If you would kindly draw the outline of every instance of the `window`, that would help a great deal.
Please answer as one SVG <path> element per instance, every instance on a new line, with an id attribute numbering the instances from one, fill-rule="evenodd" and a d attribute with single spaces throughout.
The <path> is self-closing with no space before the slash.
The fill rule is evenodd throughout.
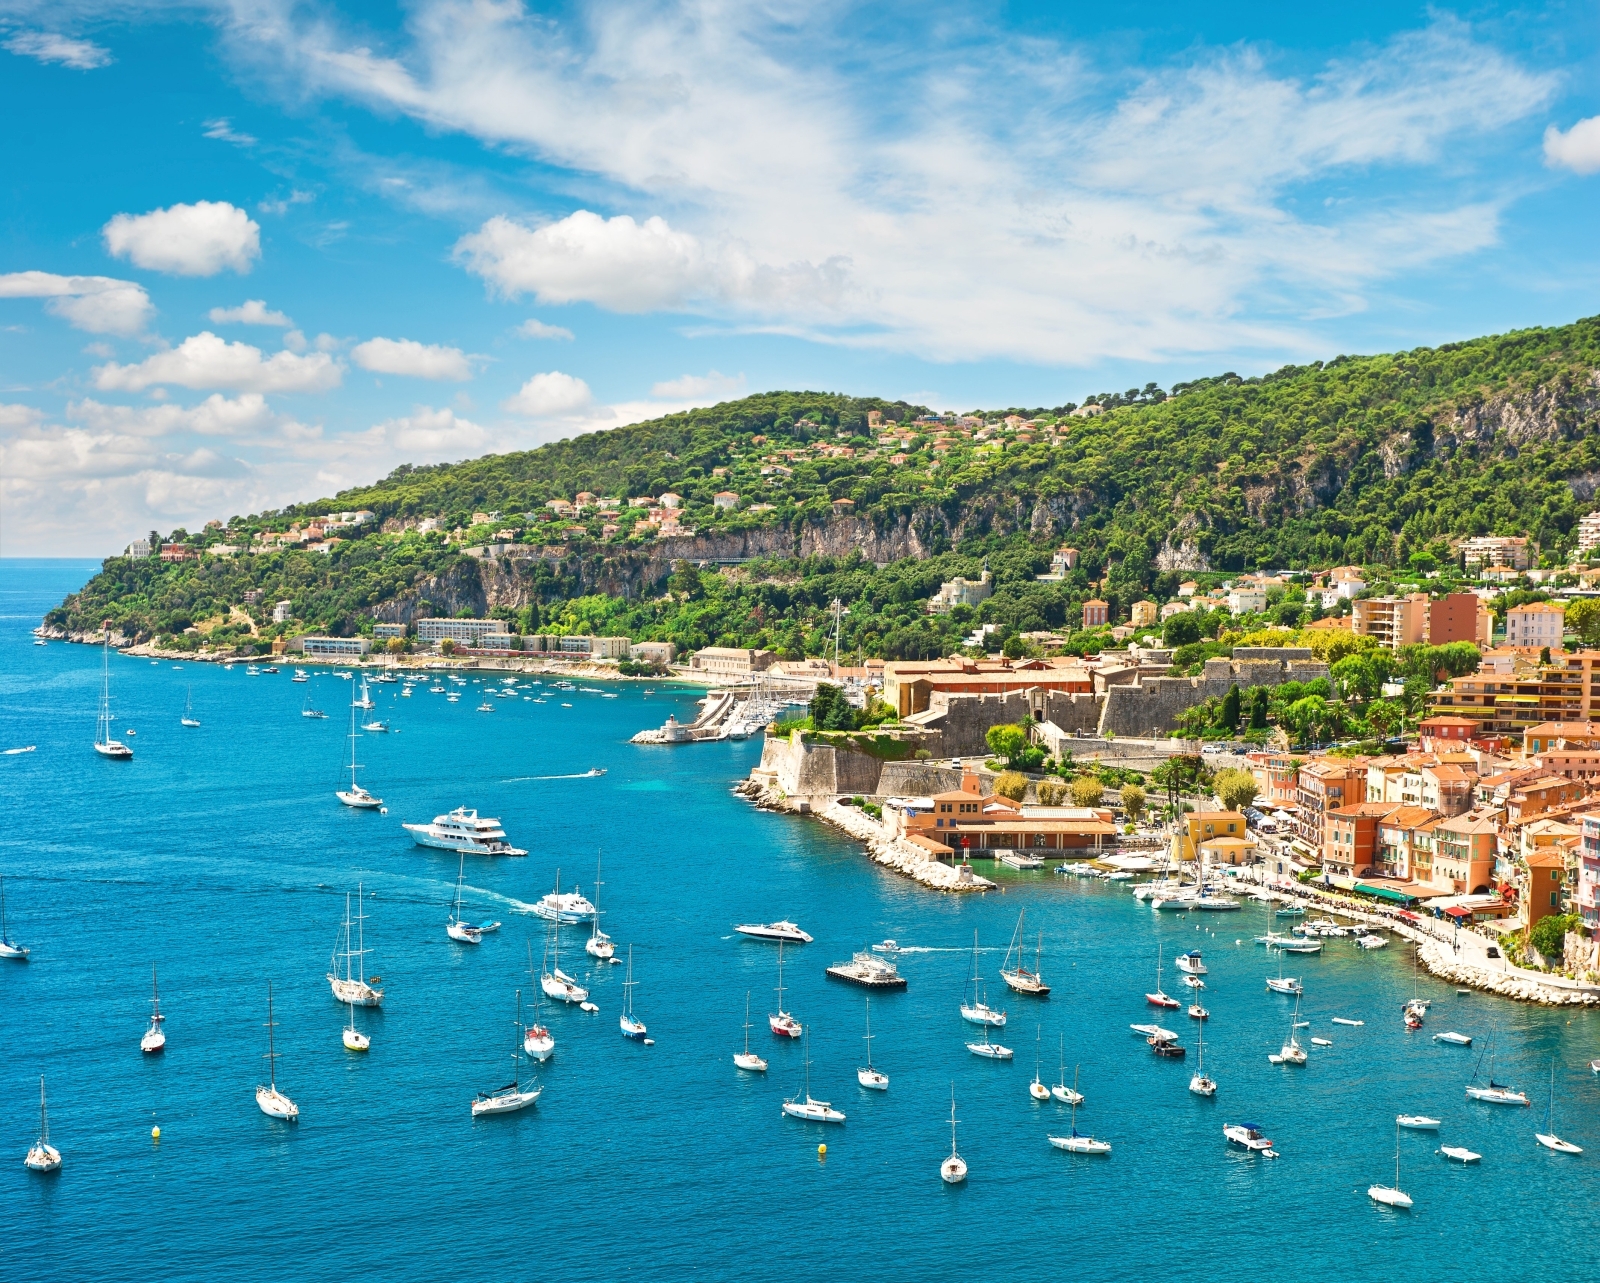
<path id="1" fill-rule="evenodd" d="M 1555 891 L 1550 894 L 1550 904 L 1552 908 L 1559 908 L 1560 895 L 1558 891 Z"/>

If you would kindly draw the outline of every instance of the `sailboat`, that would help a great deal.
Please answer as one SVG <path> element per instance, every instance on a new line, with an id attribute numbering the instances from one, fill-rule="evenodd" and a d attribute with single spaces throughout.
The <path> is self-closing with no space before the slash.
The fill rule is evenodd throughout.
<path id="1" fill-rule="evenodd" d="M 956 1143 L 956 1129 L 955 1096 L 952 1082 L 951 1109 L 951 1118 L 952 1146 L 950 1155 L 942 1161 L 940 1168 L 941 1179 L 948 1184 L 957 1184 L 964 1181 L 968 1173 L 967 1163 L 958 1153 Z"/>
<path id="2" fill-rule="evenodd" d="M 112 737 L 109 695 L 109 648 L 110 622 L 106 620 L 103 650 L 103 680 L 94 750 L 103 757 L 119 760 L 130 760 L 134 754 L 130 746 Z"/>
<path id="3" fill-rule="evenodd" d="M 341 952 L 337 948 L 330 959 L 330 972 L 326 974 L 336 1001 L 372 1007 L 381 1006 L 383 991 L 368 984 L 364 976 L 364 893 L 364 884 L 358 883 L 357 901 L 363 912 L 353 918 L 350 911 L 350 895 L 346 893 L 346 920 L 343 927 L 343 942 L 344 974 L 340 976 L 337 960 Z"/>
<path id="4" fill-rule="evenodd" d="M 310 693 L 308 692 L 302 708 L 302 717 L 310 719 L 327 719 L 327 713 L 315 707 Z"/>
<path id="5" fill-rule="evenodd" d="M 804 1082 L 803 1093 L 787 1099 L 781 1104 L 782 1111 L 785 1115 L 803 1120 L 830 1123 L 843 1123 L 847 1117 L 843 1112 L 833 1109 L 830 1103 L 813 1099 L 809 1087 L 809 1039 L 807 1034 L 805 1041 Z"/>
<path id="6" fill-rule="evenodd" d="M 256 1100 L 261 1111 L 270 1117 L 286 1121 L 298 1121 L 299 1114 L 298 1107 L 294 1102 L 276 1088 L 275 1077 L 275 1062 L 279 1054 L 275 1050 L 273 1009 L 272 986 L 268 981 L 269 1019 L 266 1023 L 269 1033 L 269 1052 L 263 1056 L 269 1061 L 269 1084 L 256 1086 Z"/>
<path id="7" fill-rule="evenodd" d="M 464 873 L 464 853 L 459 857 L 458 870 L 458 878 L 451 915 L 447 921 L 447 934 L 451 939 L 464 943 L 481 944 L 483 932 L 461 918 L 461 896 Z"/>
<path id="8" fill-rule="evenodd" d="M 1216 1094 L 1218 1084 L 1204 1071 L 1203 1060 L 1204 1053 L 1203 1038 L 1203 1025 L 1199 1027 L 1197 1048 L 1198 1056 L 1196 1073 L 1192 1076 L 1189 1086 L 1190 1093 L 1209 1098 Z"/>
<path id="9" fill-rule="evenodd" d="M 160 1013 L 156 971 L 154 963 L 152 969 L 152 1013 L 149 1027 L 142 1037 L 140 1043 L 141 1051 L 145 1053 L 157 1053 L 164 1049 L 166 1039 L 162 1026 L 165 1017 Z"/>
<path id="10" fill-rule="evenodd" d="M 870 996 L 866 1000 L 866 1029 L 865 1040 L 867 1047 L 867 1066 L 858 1068 L 858 1080 L 863 1087 L 875 1090 L 886 1091 L 889 1084 L 888 1077 L 872 1067 L 870 1045 L 873 1038 L 870 1027 Z"/>
<path id="11" fill-rule="evenodd" d="M 1415 1030 L 1422 1027 L 1429 1003 L 1421 998 L 1417 992 L 1417 974 L 1420 949 L 1413 949 L 1413 997 L 1406 1004 L 1403 1010 L 1403 1020 L 1407 1030 Z"/>
<path id="12" fill-rule="evenodd" d="M 1058 1083 L 1051 1088 L 1051 1095 L 1057 1100 L 1063 1103 L 1078 1104 L 1083 1102 L 1083 1095 L 1076 1090 L 1076 1086 L 1070 1088 L 1066 1086 L 1064 1076 L 1064 1034 L 1059 1036 L 1059 1043 L 1058 1050 L 1060 1058 L 1059 1079 Z"/>
<path id="13" fill-rule="evenodd" d="M 187 687 L 186 692 L 186 704 L 184 714 L 180 720 L 183 727 L 196 728 L 201 726 L 200 721 L 194 717 L 192 709 L 192 687 Z"/>
<path id="14" fill-rule="evenodd" d="M 648 1042 L 646 1025 L 634 1015 L 632 989 L 636 982 L 632 980 L 632 946 L 630 943 L 627 974 L 624 984 L 624 1008 L 619 1020 L 621 1032 L 624 1037 L 635 1040 Z"/>
<path id="15" fill-rule="evenodd" d="M 353 706 L 369 710 L 376 706 L 370 696 L 367 678 L 364 676 L 361 683 L 359 698 L 353 701 Z"/>
<path id="16" fill-rule="evenodd" d="M 1555 1061 L 1552 1057 L 1551 1068 L 1551 1080 L 1546 1132 L 1534 1134 L 1536 1141 L 1546 1148 L 1556 1152 L 1568 1154 L 1582 1154 L 1582 1148 L 1557 1136 L 1555 1132 L 1553 1121 L 1554 1085 L 1555 1073 Z"/>
<path id="17" fill-rule="evenodd" d="M 1283 972 L 1283 955 L 1280 949 L 1279 954 L 1279 976 L 1275 978 L 1270 976 L 1266 977 L 1266 987 L 1273 992 L 1298 995 L 1303 992 L 1303 987 L 1299 979 L 1294 977 L 1284 977 Z"/>
<path id="18" fill-rule="evenodd" d="M 1298 996 L 1289 1034 L 1279 1053 L 1269 1056 L 1269 1062 L 1278 1065 L 1286 1064 L 1303 1065 L 1307 1063 L 1307 1054 L 1298 1038 L 1298 1023 L 1299 1001 Z"/>
<path id="19" fill-rule="evenodd" d="M 370 1048 L 370 1036 L 361 1032 L 356 1028 L 354 1018 L 355 1003 L 347 1002 L 348 1018 L 346 1026 L 342 1030 L 342 1040 L 344 1047 L 348 1050 L 358 1052 L 367 1052 Z"/>
<path id="20" fill-rule="evenodd" d="M 1111 1143 L 1097 1139 L 1091 1136 L 1081 1136 L 1076 1130 L 1075 1122 L 1077 1105 L 1083 1098 L 1077 1091 L 1079 1067 L 1075 1065 L 1074 1086 L 1073 1090 L 1078 1099 L 1072 1103 L 1072 1119 L 1070 1133 L 1066 1136 L 1046 1136 L 1050 1144 L 1056 1148 L 1076 1153 L 1095 1155 L 1108 1155 L 1111 1151 Z"/>
<path id="21" fill-rule="evenodd" d="M 600 857 L 597 853 L 597 871 L 595 883 L 594 911 L 591 935 L 585 946 L 586 953 L 600 961 L 615 961 L 615 949 L 614 942 L 600 927 L 600 889 L 603 884 L 600 877 Z"/>
<path id="22" fill-rule="evenodd" d="M 559 964 L 559 947 L 560 917 L 552 918 L 553 944 L 553 965 L 550 970 L 541 970 L 541 987 L 545 995 L 554 1000 L 582 1005 L 588 1002 L 589 994 L 587 989 L 577 983 L 575 979 L 561 970 Z M 556 897 L 559 902 L 559 870 L 557 872 Z M 551 958 L 548 952 L 545 961 L 549 962 Z"/>
<path id="23" fill-rule="evenodd" d="M 1043 997 L 1049 994 L 1050 986 L 1043 981 L 1039 971 L 1039 956 L 1042 949 L 1042 932 L 1037 936 L 1035 966 L 1032 970 L 1026 969 L 1021 943 L 1025 909 L 1019 916 L 1018 922 L 1000 972 L 1001 977 L 1012 990 L 1024 994 Z M 1017 965 L 1013 968 L 1008 966 L 1013 952 L 1017 953 Z"/>
<path id="24" fill-rule="evenodd" d="M 776 1014 L 769 1013 L 769 1026 L 775 1035 L 798 1038 L 803 1036 L 803 1027 L 792 1015 L 785 1010 L 783 1003 L 783 942 L 780 938 L 778 952 L 778 984 L 776 988 L 778 1010 Z"/>
<path id="25" fill-rule="evenodd" d="M 374 809 L 382 806 L 382 799 L 374 796 L 357 781 L 356 743 L 357 735 L 355 705 L 352 704 L 349 736 L 350 746 L 350 786 L 348 790 L 336 790 L 336 795 L 341 802 L 347 806 L 358 809 Z"/>
<path id="26" fill-rule="evenodd" d="M 58 1171 L 62 1163 L 60 1152 L 49 1143 L 49 1137 L 44 1078 L 41 1074 L 40 1085 L 40 1123 L 38 1140 L 28 1151 L 25 1160 L 25 1166 L 31 1170 L 45 1173 Z"/>
<path id="27" fill-rule="evenodd" d="M 1498 1083 L 1494 1078 L 1494 1051 L 1495 1037 L 1492 1029 L 1488 1045 L 1480 1057 L 1472 1079 L 1464 1090 L 1467 1098 L 1487 1103 L 1528 1106 L 1530 1102 L 1526 1094 L 1507 1085 Z M 1489 1060 L 1488 1086 L 1476 1086 L 1479 1069 L 1486 1053 Z"/>
<path id="28" fill-rule="evenodd" d="M 524 1033 L 524 1049 L 527 1054 L 542 1062 L 551 1056 L 555 1049 L 555 1041 L 550 1030 L 542 1021 L 542 992 L 536 996 L 535 1011 L 535 1022 L 527 1027 Z M 530 984 L 536 979 L 531 957 L 531 939 L 527 943 Z"/>
<path id="29" fill-rule="evenodd" d="M 1179 1001 L 1165 994 L 1162 988 L 1162 978 L 1163 970 L 1162 949 L 1158 945 L 1158 961 L 1157 984 L 1155 991 L 1145 995 L 1147 1002 L 1151 1005 L 1163 1008 L 1177 1008 L 1181 1005 Z"/>
<path id="30" fill-rule="evenodd" d="M 981 1042 L 969 1042 L 965 1045 L 972 1054 L 985 1058 L 997 1060 L 1009 1060 L 1013 1058 L 1013 1049 L 990 1041 L 989 1036 L 989 1025 L 983 1025 L 983 1038 Z"/>
<path id="31" fill-rule="evenodd" d="M 1409 1210 L 1413 1205 L 1412 1197 L 1399 1188 L 1400 1149 L 1400 1128 L 1397 1121 L 1396 1128 L 1395 1161 L 1395 1183 L 1392 1187 L 1375 1184 L 1369 1187 L 1368 1196 L 1374 1201 L 1387 1206 Z"/>
<path id="32" fill-rule="evenodd" d="M 1039 1101 L 1048 1101 L 1051 1095 L 1050 1088 L 1042 1083 L 1040 1075 L 1040 1041 L 1042 1034 L 1042 1027 L 1036 1026 L 1036 1070 L 1034 1078 L 1029 1085 L 1029 1093 L 1032 1098 Z"/>
<path id="33" fill-rule="evenodd" d="M 749 1046 L 749 1031 L 753 1024 L 749 1020 L 750 993 L 747 989 L 746 1002 L 746 1019 L 744 1023 L 745 1035 L 745 1045 L 743 1053 L 736 1053 L 733 1058 L 735 1066 L 740 1069 L 752 1072 L 766 1072 L 769 1063 L 763 1058 L 751 1052 Z"/>
<path id="34" fill-rule="evenodd" d="M 5 907 L 3 879 L 0 879 L 0 958 L 26 960 L 31 951 L 27 948 L 10 940 L 5 919 Z"/>
<path id="35" fill-rule="evenodd" d="M 967 983 L 972 989 L 972 1004 L 967 1004 L 965 987 L 960 1010 L 963 1019 L 969 1022 L 987 1026 L 1004 1027 L 1007 1014 L 1003 1011 L 996 1012 L 988 1006 L 981 991 L 981 983 L 978 970 L 978 934 L 975 929 L 974 937 L 972 974 Z"/>
<path id="36" fill-rule="evenodd" d="M 521 1088 L 518 1070 L 520 1063 L 520 1046 L 525 1036 L 521 1021 L 520 988 L 517 993 L 516 1041 L 512 1054 L 514 1073 L 513 1082 L 489 1092 L 480 1092 L 471 1103 L 471 1113 L 474 1118 L 483 1115 L 517 1112 L 533 1104 L 542 1095 L 542 1087 Z"/>

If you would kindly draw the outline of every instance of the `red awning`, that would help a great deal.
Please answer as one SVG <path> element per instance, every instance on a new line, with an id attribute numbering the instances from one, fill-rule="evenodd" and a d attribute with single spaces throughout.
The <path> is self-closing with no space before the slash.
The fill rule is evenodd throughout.
<path id="1" fill-rule="evenodd" d="M 1460 906 L 1453 906 L 1445 910 L 1445 915 L 1453 918 L 1460 919 L 1470 918 L 1473 915 L 1470 909 Z"/>
<path id="2" fill-rule="evenodd" d="M 1405 921 L 1412 923 L 1418 923 L 1420 920 L 1416 914 L 1406 910 L 1401 910 L 1397 912 L 1397 917 Z"/>

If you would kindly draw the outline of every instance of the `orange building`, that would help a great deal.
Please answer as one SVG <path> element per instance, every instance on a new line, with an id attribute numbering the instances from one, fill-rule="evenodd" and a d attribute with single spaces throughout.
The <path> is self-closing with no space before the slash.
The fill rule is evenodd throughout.
<path id="1" fill-rule="evenodd" d="M 1529 855 L 1526 859 L 1528 878 L 1523 900 L 1523 925 L 1531 928 L 1544 918 L 1561 913 L 1565 873 L 1565 857 L 1559 848 L 1546 848 Z"/>
<path id="2" fill-rule="evenodd" d="M 1099 599 L 1090 599 L 1083 604 L 1083 629 L 1090 629 L 1104 626 L 1108 621 L 1108 603 Z"/>
<path id="3" fill-rule="evenodd" d="M 1116 830 L 1111 811 L 1101 808 L 1027 807 L 996 794 L 983 794 L 979 776 L 970 772 L 963 775 L 961 788 L 914 801 L 891 819 L 890 828 L 936 856 L 991 856 L 1002 850 L 1059 851 L 1097 849 L 1114 845 Z"/>

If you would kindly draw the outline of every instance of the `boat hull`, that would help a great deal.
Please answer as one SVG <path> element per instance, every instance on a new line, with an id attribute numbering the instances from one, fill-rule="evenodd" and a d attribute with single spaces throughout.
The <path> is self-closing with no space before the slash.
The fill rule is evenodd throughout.
<path id="1" fill-rule="evenodd" d="M 132 760 L 133 752 L 129 746 L 117 741 L 109 741 L 107 742 L 96 742 L 93 747 L 97 754 L 105 758 L 116 760 Z"/>
<path id="2" fill-rule="evenodd" d="M 1002 979 L 1012 991 L 1029 996 L 1041 997 L 1048 996 L 1051 987 L 1031 972 L 1010 972 L 1003 970 L 1000 973 Z"/>
<path id="3" fill-rule="evenodd" d="M 269 1117 L 283 1121 L 297 1121 L 299 1116 L 298 1106 L 283 1094 L 268 1086 L 259 1086 L 256 1091 L 256 1099 L 261 1112 Z"/>
<path id="4" fill-rule="evenodd" d="M 803 1026 L 791 1016 L 785 1012 L 778 1015 L 769 1015 L 769 1026 L 774 1035 L 797 1039 L 801 1037 L 803 1032 Z"/>
<path id="5" fill-rule="evenodd" d="M 542 1093 L 542 1088 L 537 1088 L 530 1091 L 518 1091 L 477 1098 L 471 1104 L 472 1117 L 512 1113 L 517 1112 L 534 1104 Z"/>
<path id="6" fill-rule="evenodd" d="M 1536 1134 L 1535 1139 L 1542 1146 L 1555 1152 L 1570 1154 L 1581 1154 L 1583 1151 L 1581 1147 L 1566 1141 L 1552 1134 Z"/>
<path id="7" fill-rule="evenodd" d="M 1102 1142 L 1090 1137 L 1070 1136 L 1064 1137 L 1050 1136 L 1047 1138 L 1052 1146 L 1068 1152 L 1092 1155 L 1109 1155 L 1111 1151 L 1110 1142 Z"/>
<path id="8" fill-rule="evenodd" d="M 889 1078 L 878 1071 L 861 1067 L 858 1071 L 858 1081 L 863 1088 L 880 1091 L 887 1091 L 889 1084 Z"/>
<path id="9" fill-rule="evenodd" d="M 29 1149 L 24 1165 L 30 1170 L 43 1173 L 55 1172 L 61 1168 L 62 1160 L 59 1151 L 48 1144 L 40 1143 Z"/>
<path id="10" fill-rule="evenodd" d="M 766 1060 L 751 1053 L 738 1053 L 733 1057 L 736 1068 L 751 1072 L 766 1072 L 768 1065 Z"/>
<path id="11" fill-rule="evenodd" d="M 362 791 L 358 793 L 344 790 L 336 790 L 336 796 L 343 804 L 354 809 L 378 809 L 382 807 L 382 799 Z"/>
<path id="12" fill-rule="evenodd" d="M 975 1006 L 968 1006 L 963 1004 L 960 1009 L 963 1019 L 970 1023 L 995 1027 L 1004 1027 L 1006 1023 L 1006 1014 L 1002 1012 L 995 1012 L 983 1005 Z"/>
<path id="13" fill-rule="evenodd" d="M 1403 1209 L 1410 1209 L 1414 1205 L 1411 1197 L 1403 1191 L 1389 1187 L 1375 1186 L 1368 1189 L 1369 1198 L 1382 1205 Z"/>
<path id="14" fill-rule="evenodd" d="M 943 1161 L 940 1170 L 941 1179 L 948 1184 L 958 1184 L 964 1182 L 967 1176 L 967 1164 L 958 1156 L 952 1156 Z"/>
<path id="15" fill-rule="evenodd" d="M 140 1043 L 141 1051 L 146 1054 L 160 1053 L 164 1050 L 166 1039 L 164 1033 L 158 1029 L 152 1029 L 143 1035 Z"/>
<path id="16" fill-rule="evenodd" d="M 547 974 L 541 977 L 541 987 L 546 996 L 554 1000 L 572 1004 L 582 1004 L 588 1000 L 588 991 L 569 979 Z"/>
<path id="17" fill-rule="evenodd" d="M 526 1053 L 541 1062 L 553 1055 L 555 1048 L 555 1041 L 546 1030 L 541 1028 L 539 1032 L 530 1031 L 524 1040 L 524 1049 Z"/>
<path id="18" fill-rule="evenodd" d="M 843 1112 L 833 1109 L 828 1102 L 820 1102 L 809 1099 L 805 1101 L 783 1101 L 782 1112 L 786 1115 L 803 1121 L 842 1124 L 847 1118 Z"/>
<path id="19" fill-rule="evenodd" d="M 427 831 L 430 826 L 422 825 L 403 824 L 402 827 L 411 832 L 415 843 L 420 846 L 466 854 L 508 856 L 526 856 L 528 851 L 500 844 L 491 845 Z"/>
<path id="20" fill-rule="evenodd" d="M 339 1003 L 367 1007 L 380 1007 L 384 995 L 382 990 L 375 989 L 361 981 L 345 979 L 329 974 L 327 978 L 330 984 L 332 994 Z"/>
<path id="21" fill-rule="evenodd" d="M 982 1058 L 998 1060 L 1008 1060 L 1013 1058 L 1013 1050 L 998 1044 L 986 1043 L 967 1043 L 967 1049 L 973 1054 Z"/>

